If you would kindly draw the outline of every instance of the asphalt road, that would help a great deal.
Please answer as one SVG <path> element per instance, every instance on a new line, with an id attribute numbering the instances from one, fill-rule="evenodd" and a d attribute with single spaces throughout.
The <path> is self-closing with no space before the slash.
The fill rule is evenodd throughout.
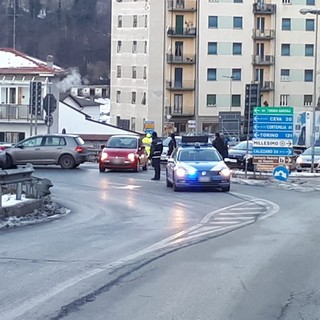
<path id="1" fill-rule="evenodd" d="M 274 319 L 296 319 L 286 317 L 295 305 L 306 305 L 305 299 L 318 298 L 317 286 L 320 279 L 316 262 L 319 257 L 316 248 L 320 239 L 317 233 L 320 221 L 317 216 L 317 202 L 316 193 L 300 193 L 239 185 L 233 185 L 231 193 L 213 192 L 186 192 L 176 193 L 165 187 L 164 180 L 158 182 L 150 181 L 152 172 L 99 174 L 96 164 L 89 164 L 74 170 L 62 170 L 58 168 L 37 168 L 36 176 L 49 178 L 54 182 L 53 198 L 72 210 L 68 216 L 48 223 L 0 232 L 0 320 L 23 319 L 113 319 L 202 319 Z"/>

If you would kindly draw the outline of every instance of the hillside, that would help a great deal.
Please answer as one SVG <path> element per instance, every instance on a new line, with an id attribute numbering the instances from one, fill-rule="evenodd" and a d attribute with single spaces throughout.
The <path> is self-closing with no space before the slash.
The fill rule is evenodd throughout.
<path id="1" fill-rule="evenodd" d="M 13 47 L 14 42 L 16 49 L 44 60 L 49 54 L 54 56 L 54 63 L 66 68 L 78 67 L 83 78 L 87 79 L 90 84 L 106 83 L 109 74 L 110 38 L 110 16 L 111 0 L 0 0 L 0 26 L 2 33 L 0 40 L 0 47 Z"/>

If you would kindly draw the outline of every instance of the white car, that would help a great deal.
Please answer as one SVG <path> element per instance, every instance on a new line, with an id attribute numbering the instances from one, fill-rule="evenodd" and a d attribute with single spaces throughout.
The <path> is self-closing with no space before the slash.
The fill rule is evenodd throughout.
<path id="1" fill-rule="evenodd" d="M 307 149 L 297 158 L 296 163 L 296 170 L 299 172 L 307 170 L 310 170 L 311 166 L 312 158 L 311 152 L 312 154 L 312 149 L 311 147 Z M 314 165 L 315 171 L 320 171 L 320 147 L 315 147 L 314 161 Z"/>
<path id="2" fill-rule="evenodd" d="M 169 136 L 163 140 L 163 151 L 161 155 L 160 160 L 162 162 L 167 162 L 168 158 L 168 154 L 167 156 L 168 151 L 168 147 L 171 140 L 171 137 Z M 178 145 L 179 145 L 181 141 L 182 137 L 181 136 L 177 136 L 175 137 L 177 144 Z"/>

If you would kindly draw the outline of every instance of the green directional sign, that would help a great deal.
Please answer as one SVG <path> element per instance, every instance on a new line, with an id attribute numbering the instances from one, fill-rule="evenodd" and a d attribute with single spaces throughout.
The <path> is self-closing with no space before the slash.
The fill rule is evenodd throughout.
<path id="1" fill-rule="evenodd" d="M 258 107 L 254 108 L 254 115 L 293 115 L 293 107 L 274 107 L 270 106 L 272 107 Z"/>

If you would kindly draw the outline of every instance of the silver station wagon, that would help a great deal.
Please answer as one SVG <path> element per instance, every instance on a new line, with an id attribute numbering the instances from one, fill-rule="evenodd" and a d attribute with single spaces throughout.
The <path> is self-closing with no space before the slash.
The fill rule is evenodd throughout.
<path id="1" fill-rule="evenodd" d="M 5 169 L 13 168 L 19 165 L 24 165 L 28 163 L 35 165 L 59 165 L 65 169 L 71 169 L 76 167 L 87 160 L 88 156 L 87 148 L 85 147 L 83 139 L 77 135 L 61 134 L 49 134 L 45 135 L 41 135 L 33 136 L 21 141 L 13 146 L 5 149 L 6 157 Z"/>

